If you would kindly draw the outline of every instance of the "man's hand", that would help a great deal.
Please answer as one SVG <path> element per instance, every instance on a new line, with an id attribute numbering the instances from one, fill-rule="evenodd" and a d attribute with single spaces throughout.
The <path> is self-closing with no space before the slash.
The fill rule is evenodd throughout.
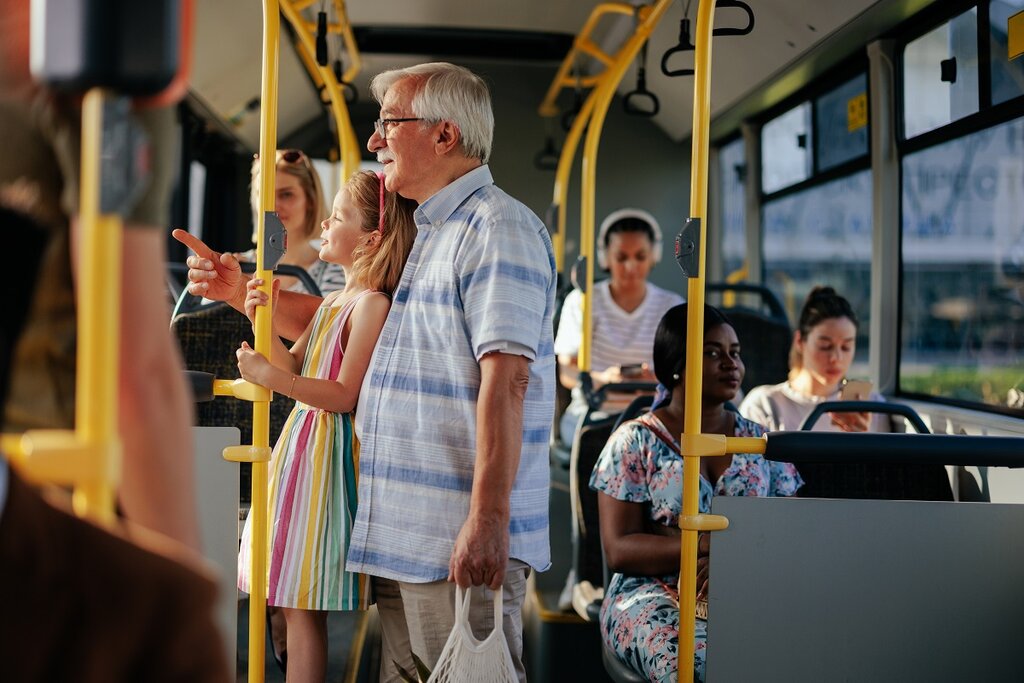
<path id="1" fill-rule="evenodd" d="M 185 261 L 189 267 L 188 276 L 189 281 L 188 290 L 191 294 L 214 300 L 232 302 L 243 304 L 245 296 L 244 278 L 237 260 L 232 254 L 215 252 L 200 239 L 181 229 L 175 229 L 172 233 L 173 237 L 196 253 Z"/>
<path id="2" fill-rule="evenodd" d="M 496 590 L 502 585 L 508 561 L 509 539 L 509 520 L 507 516 L 495 515 L 490 518 L 471 515 L 464 524 L 456 540 L 449 566 L 448 581 L 453 581 L 461 587 L 467 588 L 471 586 L 486 585 L 492 590 Z"/>

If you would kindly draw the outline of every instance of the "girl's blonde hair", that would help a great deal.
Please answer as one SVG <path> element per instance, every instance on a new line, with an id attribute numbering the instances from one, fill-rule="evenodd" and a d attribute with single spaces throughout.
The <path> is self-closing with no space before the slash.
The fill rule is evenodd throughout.
<path id="1" fill-rule="evenodd" d="M 384 180 L 372 171 L 361 171 L 353 175 L 346 184 L 344 190 L 348 191 L 363 220 L 362 229 L 368 233 L 381 228 L 381 238 L 373 244 L 365 242 L 354 249 L 351 276 L 369 288 L 391 294 L 397 287 L 404 267 L 416 236 L 416 229 L 413 214 L 417 205 L 414 201 L 404 198 L 393 192 L 384 191 L 384 214 L 382 224 L 380 218 L 381 193 Z"/>
<path id="2" fill-rule="evenodd" d="M 311 239 L 319 233 L 320 225 L 326 214 L 324 196 L 319 176 L 309 157 L 301 150 L 276 150 L 275 169 L 296 178 L 306 198 L 306 214 L 304 220 L 304 236 Z M 254 158 L 251 169 L 250 200 L 254 218 L 254 227 L 253 240 L 255 241 L 256 215 L 259 209 L 260 180 L 260 163 L 258 158 Z"/>

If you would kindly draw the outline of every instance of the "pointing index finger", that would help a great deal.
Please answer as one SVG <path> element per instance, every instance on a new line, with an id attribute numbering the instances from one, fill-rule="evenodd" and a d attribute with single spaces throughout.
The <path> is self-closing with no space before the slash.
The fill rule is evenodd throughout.
<path id="1" fill-rule="evenodd" d="M 172 236 L 177 240 L 193 251 L 202 258 L 208 259 L 212 261 L 217 261 L 219 254 L 208 247 L 201 239 L 182 229 L 173 229 Z"/>

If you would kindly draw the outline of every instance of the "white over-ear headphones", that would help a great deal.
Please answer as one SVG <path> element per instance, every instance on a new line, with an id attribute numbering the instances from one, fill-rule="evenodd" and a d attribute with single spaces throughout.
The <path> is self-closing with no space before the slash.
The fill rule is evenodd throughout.
<path id="1" fill-rule="evenodd" d="M 652 255 L 653 261 L 656 265 L 661 259 L 662 253 L 662 234 L 657 220 L 649 213 L 643 210 L 634 208 L 624 208 L 612 212 L 605 218 L 600 227 L 597 242 L 597 258 L 599 267 L 604 270 L 609 270 L 606 244 L 608 231 L 613 225 L 621 220 L 631 218 L 641 220 L 649 225 L 653 233 Z"/>

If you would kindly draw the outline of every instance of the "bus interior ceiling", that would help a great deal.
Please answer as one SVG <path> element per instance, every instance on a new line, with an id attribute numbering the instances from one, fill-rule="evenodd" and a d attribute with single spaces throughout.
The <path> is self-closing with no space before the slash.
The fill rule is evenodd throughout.
<path id="1" fill-rule="evenodd" d="M 364 64 L 354 84 L 359 99 L 349 108 L 359 145 L 364 146 L 380 109 L 369 93 L 369 80 L 379 72 L 425 61 L 452 60 L 480 72 L 491 85 L 496 119 L 492 170 L 503 187 L 542 216 L 550 203 L 553 172 L 538 170 L 532 162 L 550 134 L 559 145 L 564 134 L 558 117 L 545 121 L 536 110 L 573 38 L 597 2 L 555 3 L 533 0 L 513 4 L 399 1 L 350 0 L 346 6 Z M 673 238 L 688 212 L 693 77 L 667 78 L 660 70 L 661 55 L 677 43 L 685 4 L 694 22 L 697 3 L 676 2 L 651 36 L 646 67 L 648 87 L 660 100 L 660 113 L 649 119 L 625 114 L 620 101 L 613 102 L 601 141 L 596 214 L 600 217 L 621 206 L 641 206 L 653 213 Z M 193 66 L 189 103 L 208 125 L 233 140 L 243 157 L 258 145 L 262 15 L 249 1 L 226 0 L 214 3 L 197 3 Z M 819 2 L 783 0 L 765 0 L 756 6 L 756 30 L 741 39 L 717 39 L 713 56 L 712 117 L 731 110 L 760 85 L 789 70 L 837 31 L 848 29 L 851 21 L 891 3 L 864 0 Z M 317 158 L 326 158 L 335 140 L 329 124 L 329 112 L 293 48 L 294 39 L 283 29 L 280 62 L 278 146 L 302 148 Z M 594 39 L 605 52 L 613 53 L 634 28 L 634 19 L 620 14 L 599 24 Z M 575 257 L 579 199 L 578 158 L 569 193 L 569 257 Z M 667 258 L 651 273 L 653 282 L 677 290 L 685 289 L 674 263 Z M 744 13 L 726 8 L 718 13 L 717 27 L 743 24 Z M 832 60 L 817 58 L 800 66 L 803 79 L 829 66 Z M 636 87 L 635 63 L 619 85 L 619 98 Z M 670 68 L 692 67 L 692 52 L 673 56 Z M 558 98 L 563 113 L 573 108 L 574 93 L 567 91 Z M 599 64 L 589 59 L 581 68 L 592 74 Z M 249 238 L 245 228 L 239 228 L 239 240 Z M 783 91 L 776 87 L 770 97 L 781 98 Z M 372 158 L 362 148 L 364 161 Z M 658 177 L 657 185 L 644 179 Z"/>

